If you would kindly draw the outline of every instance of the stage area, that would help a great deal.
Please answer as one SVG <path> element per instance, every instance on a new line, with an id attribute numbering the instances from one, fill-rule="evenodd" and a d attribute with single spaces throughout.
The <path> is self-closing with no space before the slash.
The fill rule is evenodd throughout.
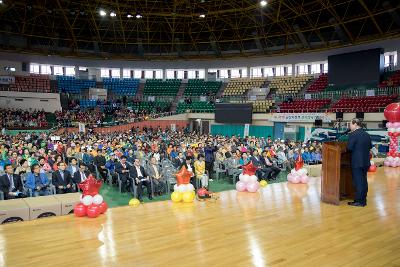
<path id="1" fill-rule="evenodd" d="M 63 216 L 0 226 L 0 266 L 58 266 L 242 266 L 400 266 L 400 168 L 378 168 L 377 172 L 369 175 L 369 189 L 368 204 L 367 208 L 349 207 L 344 201 L 341 206 L 324 205 L 320 200 L 320 178 L 312 178 L 309 185 L 296 185 L 284 183 L 271 184 L 254 194 L 229 191 L 219 193 L 219 199 L 215 201 L 173 204 L 169 201 L 147 203 L 135 208 L 127 206 L 109 209 L 107 214 L 94 219 Z"/>

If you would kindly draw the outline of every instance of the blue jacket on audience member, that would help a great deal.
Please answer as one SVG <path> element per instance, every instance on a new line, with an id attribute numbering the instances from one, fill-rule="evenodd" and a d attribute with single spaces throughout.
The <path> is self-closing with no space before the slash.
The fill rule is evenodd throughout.
<path id="1" fill-rule="evenodd" d="M 34 173 L 29 173 L 27 177 L 26 176 L 26 180 L 25 184 L 27 188 L 31 189 L 35 189 L 37 186 L 35 182 L 35 178 Z M 40 176 L 41 184 L 44 185 L 49 185 L 49 180 L 46 175 L 47 174 L 41 173 L 38 175 Z"/>
<path id="2" fill-rule="evenodd" d="M 310 162 L 311 160 L 311 154 L 308 152 L 304 152 L 302 155 L 303 161 L 306 162 Z"/>

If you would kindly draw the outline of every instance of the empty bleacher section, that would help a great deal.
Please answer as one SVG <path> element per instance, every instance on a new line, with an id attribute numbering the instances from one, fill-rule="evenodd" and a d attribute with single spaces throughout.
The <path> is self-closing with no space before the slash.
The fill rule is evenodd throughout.
<path id="1" fill-rule="evenodd" d="M 146 113 L 156 113 L 165 112 L 169 111 L 171 104 L 171 102 L 163 101 L 141 101 L 139 102 L 130 103 L 129 102 L 128 107 L 132 108 L 134 111 L 138 111 L 141 112 L 146 111 Z"/>
<path id="2" fill-rule="evenodd" d="M 15 82 L 10 84 L 9 86 L 9 90 L 11 91 L 32 92 L 36 92 L 47 93 L 51 92 L 50 81 L 49 76 L 45 75 L 32 75 L 34 74 L 27 76 L 15 76 Z"/>
<path id="3" fill-rule="evenodd" d="M 222 82 L 218 81 L 205 81 L 201 79 L 190 79 L 192 80 L 188 80 L 188 83 L 185 89 L 184 94 L 186 96 L 192 96 L 211 95 L 216 95 L 218 92 L 222 84 Z"/>
<path id="4" fill-rule="evenodd" d="M 386 79 L 380 83 L 379 87 L 383 88 L 386 87 L 396 87 L 400 86 L 400 70 L 397 70 L 397 71 L 386 74 Z"/>
<path id="5" fill-rule="evenodd" d="M 378 112 L 382 108 L 386 107 L 390 103 L 397 99 L 397 95 L 391 95 L 389 96 L 386 95 L 382 96 L 358 97 L 343 97 L 339 99 L 339 101 L 334 104 L 329 110 L 331 112 Z"/>
<path id="6" fill-rule="evenodd" d="M 188 103 L 182 102 L 178 104 L 177 109 L 177 113 L 184 113 L 188 111 L 188 110 L 192 112 L 198 112 L 202 113 L 213 112 L 215 111 L 215 107 L 214 103 L 210 102 L 209 102 L 195 101 L 197 102 Z"/>
<path id="7" fill-rule="evenodd" d="M 294 113 L 313 112 L 317 112 L 331 103 L 330 99 L 297 99 L 292 102 L 285 102 L 279 105 L 279 110 L 278 108 L 277 112 L 286 113 Z"/>
<path id="8" fill-rule="evenodd" d="M 252 88 L 259 88 L 265 83 L 266 79 L 266 78 L 240 78 L 236 79 L 231 79 L 228 84 L 223 93 L 224 96 L 229 96 L 242 95 Z"/>
<path id="9" fill-rule="evenodd" d="M 271 81 L 270 86 L 271 90 L 276 90 L 276 94 L 279 95 L 284 95 L 289 94 L 293 95 L 299 93 L 304 87 L 313 77 L 308 75 L 306 76 L 284 77 L 276 77 Z"/>
<path id="10" fill-rule="evenodd" d="M 56 79 L 59 92 L 63 92 L 68 93 L 77 94 L 81 93 L 82 90 L 96 87 L 96 81 L 92 80 L 77 79 L 77 78 L 70 76 L 57 76 Z"/>
<path id="11" fill-rule="evenodd" d="M 163 81 L 164 80 L 158 79 L 147 79 L 146 82 L 144 90 L 144 95 L 151 96 L 175 96 L 178 92 L 179 88 L 181 84 L 181 80 L 179 79 L 171 79 Z"/>
<path id="12" fill-rule="evenodd" d="M 122 79 L 116 78 L 104 78 L 103 81 L 103 87 L 109 91 L 117 95 L 119 95 L 134 96 L 136 93 L 138 89 L 140 83 L 140 79 L 126 78 Z"/>
<path id="13" fill-rule="evenodd" d="M 266 113 L 272 110 L 273 110 L 275 104 L 275 100 L 271 99 L 266 99 L 268 100 L 258 100 L 252 101 L 248 100 L 240 101 L 235 100 L 233 101 L 229 101 L 232 103 L 252 103 L 253 105 L 253 113 Z"/>
<path id="14" fill-rule="evenodd" d="M 328 75 L 326 74 L 321 74 L 309 87 L 307 90 L 307 92 L 312 93 L 316 92 L 320 92 L 324 90 L 328 85 Z"/>

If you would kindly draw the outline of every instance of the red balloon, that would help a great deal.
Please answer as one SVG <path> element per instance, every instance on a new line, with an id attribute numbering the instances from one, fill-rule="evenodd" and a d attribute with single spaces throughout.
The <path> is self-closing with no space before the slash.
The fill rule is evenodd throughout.
<path id="1" fill-rule="evenodd" d="M 75 216 L 80 217 L 82 217 L 86 215 L 87 210 L 86 206 L 82 203 L 77 203 L 79 204 L 76 204 L 74 208 L 74 212 Z"/>
<path id="2" fill-rule="evenodd" d="M 104 201 L 99 205 L 100 211 L 101 215 L 102 214 L 106 212 L 108 208 L 108 206 L 106 202 Z"/>
<path id="3" fill-rule="evenodd" d="M 95 179 L 91 174 L 86 180 L 78 185 L 80 189 L 84 190 L 83 191 L 83 195 L 89 195 L 93 196 L 97 195 L 102 185 L 102 180 L 99 180 Z"/>
<path id="4" fill-rule="evenodd" d="M 242 166 L 243 174 L 246 174 L 250 176 L 255 175 L 256 171 L 258 168 L 254 165 L 253 164 L 251 160 L 250 162 L 245 165 Z"/>
<path id="5" fill-rule="evenodd" d="M 299 154 L 297 160 L 296 158 L 295 166 L 295 170 L 297 171 L 303 168 L 304 164 L 304 162 L 302 158 L 301 154 Z"/>
<path id="6" fill-rule="evenodd" d="M 90 218 L 95 218 L 99 216 L 100 214 L 100 210 L 99 205 L 92 204 L 87 207 L 87 216 Z"/>
<path id="7" fill-rule="evenodd" d="M 400 103 L 394 103 L 390 104 L 385 108 L 384 113 L 385 118 L 390 122 L 400 122 Z"/>
<path id="8" fill-rule="evenodd" d="M 176 173 L 176 177 L 177 183 L 178 185 L 185 184 L 189 184 L 190 182 L 190 178 L 192 177 L 193 173 L 187 170 L 185 166 L 181 166 L 183 167 Z"/>
<path id="9" fill-rule="evenodd" d="M 372 165 L 370 166 L 368 171 L 371 172 L 376 172 L 377 168 L 376 165 Z"/>
<path id="10" fill-rule="evenodd" d="M 209 193 L 208 192 L 205 188 L 199 188 L 197 192 L 198 196 L 204 196 Z"/>

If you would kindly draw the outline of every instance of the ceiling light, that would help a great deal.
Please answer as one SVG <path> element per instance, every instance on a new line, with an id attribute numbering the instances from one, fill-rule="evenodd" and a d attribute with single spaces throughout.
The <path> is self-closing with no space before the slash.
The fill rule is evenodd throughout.
<path id="1" fill-rule="evenodd" d="M 0 0 L 0 4 L 3 4 L 3 2 L 4 1 Z"/>
<path id="2" fill-rule="evenodd" d="M 261 7 L 265 7 L 267 5 L 267 1 L 265 0 L 264 0 L 260 1 L 260 3 Z"/>
<path id="3" fill-rule="evenodd" d="M 141 19 L 142 17 L 142 15 L 141 14 L 137 14 L 136 17 L 137 19 Z"/>
<path id="4" fill-rule="evenodd" d="M 99 13 L 100 16 L 106 16 L 107 14 L 104 10 L 100 10 Z"/>
<path id="5" fill-rule="evenodd" d="M 127 18 L 132 18 L 133 16 L 131 14 L 127 14 Z"/>
<path id="6" fill-rule="evenodd" d="M 205 18 L 205 14 L 200 14 L 199 17 L 201 18 Z"/>
<path id="7" fill-rule="evenodd" d="M 110 17 L 116 17 L 116 13 L 115 12 L 111 12 L 110 15 Z"/>

